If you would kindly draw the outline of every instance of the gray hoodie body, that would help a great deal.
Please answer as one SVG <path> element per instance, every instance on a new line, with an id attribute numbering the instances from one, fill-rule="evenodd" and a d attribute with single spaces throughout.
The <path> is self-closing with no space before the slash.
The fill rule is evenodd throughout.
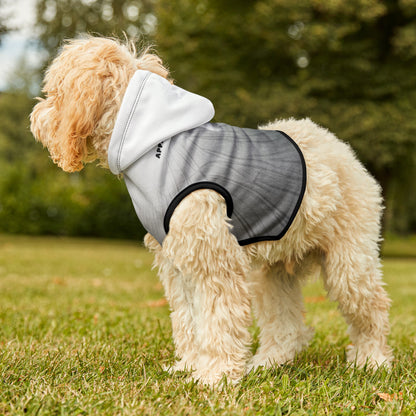
<path id="1" fill-rule="evenodd" d="M 145 229 L 162 244 L 169 230 L 169 222 L 174 211 L 183 198 L 198 189 L 212 189 L 223 196 L 227 205 L 227 213 L 232 226 L 231 231 L 242 246 L 259 241 L 277 240 L 283 237 L 293 221 L 301 203 L 306 185 L 306 168 L 302 154 L 297 145 L 285 133 L 277 131 L 246 129 L 219 123 L 209 123 L 215 113 L 209 100 L 176 87 L 160 77 L 145 71 L 137 71 L 126 92 L 116 123 L 109 149 L 109 165 L 114 174 L 122 173 L 138 217 Z"/>

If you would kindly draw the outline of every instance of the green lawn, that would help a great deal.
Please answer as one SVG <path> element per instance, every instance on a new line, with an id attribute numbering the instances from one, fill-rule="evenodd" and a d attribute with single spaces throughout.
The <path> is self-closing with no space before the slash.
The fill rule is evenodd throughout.
<path id="1" fill-rule="evenodd" d="M 244 378 L 239 385 L 226 387 L 223 391 L 213 391 L 187 380 L 187 374 L 169 375 L 162 367 L 174 360 L 168 308 L 163 300 L 163 290 L 151 268 L 152 257 L 139 245 L 133 242 L 50 238 L 34 238 L 0 235 L 0 415 L 25 414 L 32 415 L 156 415 L 160 414 L 255 415 L 377 414 L 381 415 L 416 414 L 416 260 L 413 240 L 406 244 L 406 255 L 401 258 L 385 258 L 384 263 L 385 280 L 393 302 L 391 313 L 392 331 L 390 339 L 396 358 L 391 372 L 380 370 L 374 373 L 348 368 L 345 362 L 346 327 L 335 305 L 323 299 L 324 292 L 320 283 L 309 284 L 305 289 L 307 322 L 317 330 L 309 348 L 295 359 L 293 364 L 267 371 L 259 371 Z M 401 241 L 387 241 L 384 247 L 384 254 L 400 254 Z"/>

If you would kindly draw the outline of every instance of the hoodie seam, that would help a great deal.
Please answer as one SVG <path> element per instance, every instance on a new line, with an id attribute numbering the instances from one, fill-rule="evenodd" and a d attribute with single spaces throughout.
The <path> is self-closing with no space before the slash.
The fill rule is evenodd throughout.
<path id="1" fill-rule="evenodd" d="M 147 73 L 140 86 L 139 90 L 132 108 L 131 108 L 128 119 L 125 126 L 122 137 L 117 156 L 117 159 L 116 164 L 117 168 L 121 173 L 121 155 L 123 146 L 126 139 L 128 130 L 135 111 L 141 98 L 144 87 L 147 81 L 151 75 L 151 73 Z"/>

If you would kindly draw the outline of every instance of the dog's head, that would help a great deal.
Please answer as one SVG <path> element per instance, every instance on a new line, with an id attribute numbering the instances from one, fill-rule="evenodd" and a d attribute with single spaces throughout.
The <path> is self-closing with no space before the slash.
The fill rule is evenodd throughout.
<path id="1" fill-rule="evenodd" d="M 125 91 L 131 78 L 137 69 L 148 70 L 166 78 L 169 74 L 159 57 L 146 51 L 138 57 L 132 43 L 125 44 L 113 39 L 89 36 L 84 38 L 66 41 L 58 56 L 53 60 L 46 72 L 42 91 L 46 97 L 39 99 L 30 116 L 32 133 L 49 151 L 53 161 L 65 171 L 72 172 L 81 170 L 86 162 L 90 162 L 98 159 L 102 165 L 107 165 L 107 151 L 116 118 Z"/>

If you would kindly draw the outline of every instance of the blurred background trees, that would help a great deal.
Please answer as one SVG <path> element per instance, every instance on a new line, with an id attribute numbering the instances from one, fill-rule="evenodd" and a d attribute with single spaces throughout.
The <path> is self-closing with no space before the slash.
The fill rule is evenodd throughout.
<path id="1" fill-rule="evenodd" d="M 349 1 L 299 0 L 295 2 L 287 0 L 146 0 L 142 1 L 38 0 L 36 26 L 38 46 L 53 56 L 63 39 L 87 32 L 120 37 L 138 37 L 139 44 L 152 43 L 167 64 L 177 85 L 211 98 L 216 109 L 216 121 L 250 127 L 281 117 L 310 117 L 350 143 L 366 166 L 382 185 L 386 202 L 385 231 L 407 233 L 416 231 L 416 151 L 416 2 L 412 0 L 353 0 Z M 1 231 L 135 237 L 142 234 L 122 182 L 100 169 L 88 168 L 78 174 L 64 175 L 49 161 L 46 152 L 30 137 L 27 118 L 33 103 L 27 88 L 36 76 L 19 88 L 0 94 L 0 161 L 2 168 L 0 183 L 0 227 Z"/>
<path id="2" fill-rule="evenodd" d="M 0 44 L 1 46 L 1 42 L 2 38 L 9 30 L 10 29 L 7 24 L 7 20 L 8 18 L 7 13 L 0 13 Z M 0 0 L 0 12 L 3 10 L 3 6 L 4 0 Z"/>

